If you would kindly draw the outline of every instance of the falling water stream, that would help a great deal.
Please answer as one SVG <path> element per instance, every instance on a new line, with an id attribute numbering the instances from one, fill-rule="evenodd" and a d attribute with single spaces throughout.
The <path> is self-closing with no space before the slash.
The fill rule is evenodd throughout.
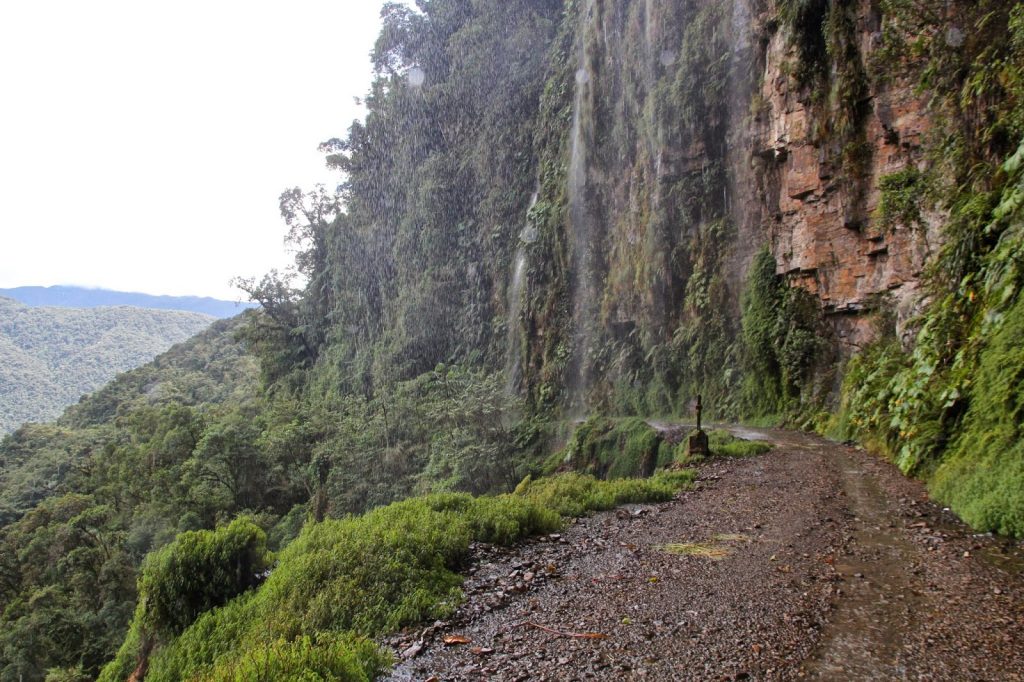
<path id="1" fill-rule="evenodd" d="M 645 0 L 644 11 L 644 22 L 645 38 L 647 51 L 648 63 L 653 66 L 653 59 L 655 55 L 653 9 L 653 4 L 655 0 Z"/>
<path id="2" fill-rule="evenodd" d="M 511 395 L 515 394 L 519 386 L 521 377 L 521 328 L 519 319 L 522 309 L 522 295 L 526 280 L 527 258 L 526 249 L 528 245 L 536 241 L 536 229 L 529 224 L 529 213 L 538 201 L 539 191 L 535 191 L 530 200 L 527 212 L 527 223 L 519 237 L 519 244 L 514 259 L 511 282 L 508 291 L 508 315 L 506 373 L 506 394 Z"/>
<path id="3" fill-rule="evenodd" d="M 569 232 L 573 271 L 571 296 L 573 333 L 572 367 L 567 386 L 569 415 L 575 417 L 585 415 L 587 408 L 587 399 L 592 379 L 590 357 L 594 340 L 593 331 L 598 314 L 597 305 L 596 269 L 594 244 L 596 233 L 587 193 L 587 152 L 582 113 L 584 98 L 591 79 L 587 66 L 586 37 L 581 39 L 578 68 L 575 79 L 575 94 L 571 135 L 571 151 L 568 182 L 568 199 L 570 222 Z M 590 21 L 594 1 L 589 0 L 581 16 L 581 22 Z M 580 36 L 586 36 L 587 32 L 580 30 Z"/>

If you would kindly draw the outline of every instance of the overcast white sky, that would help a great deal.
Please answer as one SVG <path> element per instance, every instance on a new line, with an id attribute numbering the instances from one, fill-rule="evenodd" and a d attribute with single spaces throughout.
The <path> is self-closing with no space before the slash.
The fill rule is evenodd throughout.
<path id="1" fill-rule="evenodd" d="M 149 293 L 206 295 L 235 300 L 241 296 L 227 284 L 234 275 L 254 276 L 289 263 L 282 241 L 286 230 L 278 214 L 277 199 L 284 188 L 336 181 L 315 149 L 320 141 L 345 134 L 352 119 L 364 115 L 353 99 L 365 95 L 370 81 L 369 53 L 378 31 L 381 0 L 25 0 L 0 3 L 0 286 L 75 284 Z"/>

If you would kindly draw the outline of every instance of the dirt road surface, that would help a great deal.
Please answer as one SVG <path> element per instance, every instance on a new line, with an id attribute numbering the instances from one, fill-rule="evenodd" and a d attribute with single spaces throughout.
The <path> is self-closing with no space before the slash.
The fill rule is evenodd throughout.
<path id="1" fill-rule="evenodd" d="M 976 535 L 931 501 L 920 483 L 906 479 L 890 465 L 859 450 L 790 431 L 736 430 L 742 437 L 772 440 L 777 447 L 767 455 L 746 459 L 713 459 L 700 466 L 697 488 L 661 505 L 634 505 L 578 521 L 561 533 L 508 549 L 477 545 L 464 587 L 468 598 L 451 620 L 388 639 L 399 661 L 390 680 L 737 680 L 741 679 L 908 680 L 1024 680 L 1024 551 L 1006 540 Z"/>

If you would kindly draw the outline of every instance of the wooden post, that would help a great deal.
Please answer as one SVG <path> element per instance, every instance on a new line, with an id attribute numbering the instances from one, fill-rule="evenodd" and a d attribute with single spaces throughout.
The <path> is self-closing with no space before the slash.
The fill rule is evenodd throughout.
<path id="1" fill-rule="evenodd" d="M 691 433 L 687 440 L 687 452 L 690 457 L 704 457 L 710 455 L 709 443 L 707 434 L 702 430 L 702 395 L 698 394 L 695 407 L 697 426 L 695 432 Z"/>

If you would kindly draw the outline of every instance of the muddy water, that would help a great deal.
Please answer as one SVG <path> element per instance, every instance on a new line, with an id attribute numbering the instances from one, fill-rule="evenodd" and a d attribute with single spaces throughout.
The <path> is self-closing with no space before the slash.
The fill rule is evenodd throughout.
<path id="1" fill-rule="evenodd" d="M 778 430 L 723 426 L 737 437 L 770 441 L 783 448 L 816 452 L 827 451 L 829 464 L 843 494 L 842 505 L 849 516 L 849 535 L 844 547 L 833 559 L 837 580 L 833 607 L 823 627 L 817 645 L 801 666 L 801 678 L 833 680 L 882 680 L 918 678 L 922 670 L 920 633 L 935 628 L 936 613 L 952 607 L 928 591 L 923 563 L 931 559 L 907 537 L 896 502 L 880 484 L 877 470 L 865 466 L 863 457 L 845 447 L 808 434 Z M 978 536 L 979 542 L 972 547 L 973 556 L 1008 576 L 1024 576 L 1024 559 L 1019 545 Z M 966 527 L 946 512 L 941 519 L 928 517 L 929 534 L 964 538 Z M 958 675 L 973 666 L 963 659 L 958 663 L 942 663 L 950 669 L 933 679 L 965 679 Z M 984 639 L 968 635 L 972 651 Z M 924 669 L 942 670 L 941 666 L 932 661 Z"/>
<path id="2" fill-rule="evenodd" d="M 820 452 L 823 446 L 829 449 L 829 461 L 841 486 L 853 530 L 846 547 L 834 559 L 834 568 L 838 579 L 834 605 L 817 646 L 802 666 L 802 671 L 810 679 L 845 680 L 901 679 L 907 675 L 904 634 L 913 630 L 924 600 L 912 587 L 917 551 L 901 534 L 895 521 L 898 516 L 872 473 L 866 470 L 842 447 L 807 434 L 771 429 L 723 426 L 735 436 L 746 439 L 770 441 L 781 447 Z"/>
<path id="3" fill-rule="evenodd" d="M 812 679 L 899 679 L 906 675 L 903 634 L 913 630 L 917 613 L 921 611 L 922 599 L 911 586 L 912 571 L 917 551 L 895 528 L 894 514 L 874 477 L 863 469 L 840 448 L 836 448 L 833 462 L 838 469 L 850 514 L 854 515 L 854 532 L 846 553 L 836 558 L 834 567 L 841 580 L 838 588 L 840 597 L 823 631 L 820 644 L 805 664 L 805 670 Z"/>
<path id="4" fill-rule="evenodd" d="M 978 541 L 972 548 L 973 555 L 984 563 L 1009 575 L 1019 577 L 1024 576 L 1024 541 L 1015 541 L 1005 538 L 996 538 L 990 533 L 972 535 Z M 963 524 L 946 509 L 941 517 L 932 520 L 931 525 L 940 536 L 963 534 Z"/>

